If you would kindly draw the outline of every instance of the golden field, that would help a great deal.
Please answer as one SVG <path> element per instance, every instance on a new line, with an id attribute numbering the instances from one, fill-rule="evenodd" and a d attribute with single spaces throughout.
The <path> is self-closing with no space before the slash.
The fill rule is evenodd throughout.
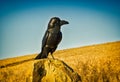
<path id="1" fill-rule="evenodd" d="M 62 50 L 59 50 L 57 51 L 53 54 L 55 58 L 63 61 L 69 66 L 75 70 L 73 71 L 75 71 L 80 75 L 82 82 L 120 82 L 120 41 L 116 41 L 118 42 L 113 42 L 102 44 L 93 45 L 89 46 L 74 48 Z M 24 82 L 19 80 L 20 78 L 22 79 L 26 79 L 26 82 L 30 82 L 30 81 L 32 78 L 32 73 L 34 61 L 34 59 L 37 54 L 31 54 L 33 55 L 28 55 L 19 57 L 6 59 L 2 60 L 0 60 L 0 82 L 1 82 L 1 78 L 3 81 L 3 78 L 7 77 L 8 80 L 9 78 L 9 82 L 12 82 L 13 79 L 18 77 L 19 76 L 21 77 L 15 82 Z M 51 55 L 49 55 L 49 58 L 51 58 Z M 27 77 L 28 79 L 24 78 Z M 6 81 L 3 82 L 7 82 L 7 79 Z M 5 73 L 7 74 L 2 74 Z M 11 74 L 11 78 L 10 76 Z"/>
<path id="2" fill-rule="evenodd" d="M 83 82 L 120 82 L 120 41 L 116 42 L 110 43 L 95 45 L 85 47 L 69 49 L 67 50 L 59 51 L 55 53 L 56 57 L 57 58 L 64 61 L 65 62 L 75 70 L 81 77 Z"/>

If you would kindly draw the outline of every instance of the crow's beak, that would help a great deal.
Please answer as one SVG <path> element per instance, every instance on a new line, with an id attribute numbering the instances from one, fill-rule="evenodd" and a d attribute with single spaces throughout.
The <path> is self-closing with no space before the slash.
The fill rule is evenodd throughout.
<path id="1" fill-rule="evenodd" d="M 62 25 L 69 24 L 69 22 L 64 20 L 61 20 L 60 24 Z"/>

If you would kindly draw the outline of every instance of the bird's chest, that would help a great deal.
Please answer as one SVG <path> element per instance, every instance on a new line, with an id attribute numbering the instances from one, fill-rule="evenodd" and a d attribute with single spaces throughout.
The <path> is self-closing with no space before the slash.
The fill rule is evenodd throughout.
<path id="1" fill-rule="evenodd" d="M 52 46 L 58 45 L 62 38 L 62 36 L 61 32 L 57 32 L 59 33 L 49 33 L 48 42 L 47 43 Z"/>

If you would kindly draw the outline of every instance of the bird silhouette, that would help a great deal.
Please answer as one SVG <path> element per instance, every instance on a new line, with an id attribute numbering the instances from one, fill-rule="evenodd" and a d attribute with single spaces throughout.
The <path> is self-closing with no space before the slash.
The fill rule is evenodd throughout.
<path id="1" fill-rule="evenodd" d="M 42 47 L 41 51 L 37 56 L 35 59 L 38 59 L 47 58 L 49 53 L 51 53 L 52 58 L 54 59 L 53 54 L 52 56 L 53 53 L 56 49 L 62 38 L 61 26 L 67 24 L 69 24 L 69 22 L 64 20 L 60 20 L 60 18 L 56 17 L 52 17 L 54 18 L 51 18 L 48 24 L 48 27 L 43 38 L 42 43 Z"/>

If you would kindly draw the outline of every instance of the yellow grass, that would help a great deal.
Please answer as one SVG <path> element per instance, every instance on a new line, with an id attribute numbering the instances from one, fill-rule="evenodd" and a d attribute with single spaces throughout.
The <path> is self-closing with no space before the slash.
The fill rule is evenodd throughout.
<path id="1" fill-rule="evenodd" d="M 62 50 L 57 51 L 53 54 L 56 59 L 62 60 L 71 67 L 80 75 L 83 82 L 120 82 L 120 41 L 116 42 L 114 42 L 103 44 L 88 46 L 78 48 L 74 48 L 70 49 Z M 31 65 L 32 67 L 33 58 L 38 54 L 35 54 L 31 55 L 20 57 L 8 59 L 2 60 L 0 60 L 0 72 L 1 74 L 1 70 L 8 68 L 16 67 L 16 68 L 18 71 L 18 69 L 22 70 L 27 69 L 27 70 L 31 71 Z M 21 68 L 15 66 L 17 65 L 18 66 L 24 63 L 28 63 L 26 65 Z M 50 58 L 51 58 L 50 54 L 49 57 Z M 19 73 L 18 75 L 20 75 L 20 73 L 18 72 Z M 17 73 L 15 74 L 17 75 Z M 30 70 L 29 69 L 30 67 Z"/>
<path id="2" fill-rule="evenodd" d="M 75 48 L 61 51 L 55 53 L 56 58 L 57 58 L 64 61 L 65 62 L 70 66 L 76 71 L 78 72 L 81 77 L 83 82 L 120 82 L 120 40 L 119 42 L 103 44 L 101 45 L 96 45 L 79 48 Z"/>

